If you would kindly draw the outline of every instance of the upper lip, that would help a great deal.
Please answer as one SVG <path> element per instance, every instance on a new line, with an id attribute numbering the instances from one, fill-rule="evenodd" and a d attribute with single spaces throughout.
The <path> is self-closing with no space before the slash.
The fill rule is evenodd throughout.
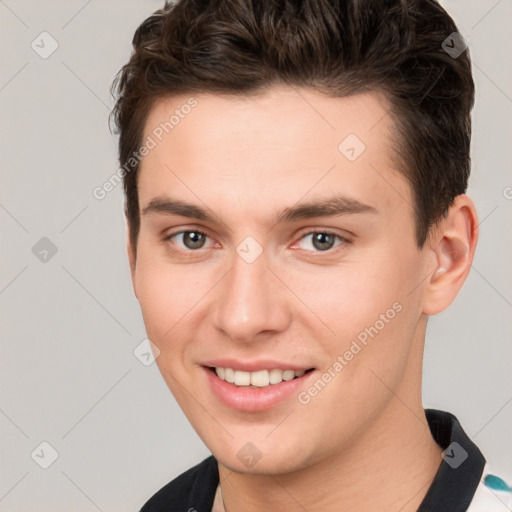
<path id="1" fill-rule="evenodd" d="M 279 369 L 284 370 L 295 370 L 293 371 L 307 370 L 313 368 L 311 365 L 299 365 L 271 359 L 246 361 L 231 359 L 225 358 L 227 359 L 218 359 L 206 361 L 202 363 L 203 366 L 212 367 L 230 368 L 236 370 L 251 372 L 254 372 L 262 370 Z"/>

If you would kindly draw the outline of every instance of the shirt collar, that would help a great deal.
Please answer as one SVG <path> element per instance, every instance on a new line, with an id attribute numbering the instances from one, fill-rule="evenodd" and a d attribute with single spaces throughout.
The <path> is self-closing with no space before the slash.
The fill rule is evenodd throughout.
<path id="1" fill-rule="evenodd" d="M 456 417 L 450 413 L 433 409 L 425 409 L 427 419 L 433 438 L 443 449 L 443 460 L 426 495 L 417 512 L 438 512 L 442 511 L 459 512 L 465 512 L 474 496 L 482 475 L 486 461 L 479 448 L 475 445 L 464 431 Z"/>

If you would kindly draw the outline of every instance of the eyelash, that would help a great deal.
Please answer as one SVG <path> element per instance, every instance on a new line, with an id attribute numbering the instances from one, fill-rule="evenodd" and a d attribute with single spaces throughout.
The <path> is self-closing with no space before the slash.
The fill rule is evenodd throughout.
<path id="1" fill-rule="evenodd" d="M 343 245 L 347 245 L 352 243 L 351 240 L 331 231 L 318 229 L 320 230 L 315 230 L 306 232 L 300 236 L 299 241 L 308 236 L 319 233 L 332 236 L 340 240 L 340 243 L 330 249 L 323 251 L 306 251 L 313 254 L 331 254 L 337 251 L 336 249 Z M 183 230 L 172 233 L 164 237 L 163 242 L 169 242 L 176 236 L 182 234 L 193 232 L 204 236 L 210 238 L 205 232 L 194 229 L 187 230 Z M 170 251 L 177 253 L 190 257 L 191 257 L 203 250 L 203 248 L 192 250 L 187 250 L 177 249 L 170 247 Z"/>

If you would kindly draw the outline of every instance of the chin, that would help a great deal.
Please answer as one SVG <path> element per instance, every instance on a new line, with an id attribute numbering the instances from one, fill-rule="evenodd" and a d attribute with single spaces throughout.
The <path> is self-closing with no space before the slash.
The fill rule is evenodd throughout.
<path id="1" fill-rule="evenodd" d="M 210 448 L 217 461 L 231 471 L 241 474 L 264 475 L 271 475 L 288 474 L 305 468 L 320 461 L 321 457 L 316 460 L 304 451 L 304 447 L 297 437 L 289 437 L 296 440 L 293 444 L 286 445 L 282 442 L 277 447 L 272 443 L 245 441 L 241 442 L 233 441 L 229 446 L 215 447 Z M 297 446 L 301 446 L 300 451 Z"/>

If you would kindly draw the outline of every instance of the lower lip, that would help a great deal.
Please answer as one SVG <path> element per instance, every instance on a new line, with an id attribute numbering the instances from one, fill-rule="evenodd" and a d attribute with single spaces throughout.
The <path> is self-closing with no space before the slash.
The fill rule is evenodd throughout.
<path id="1" fill-rule="evenodd" d="M 237 410 L 249 412 L 258 412 L 268 410 L 297 393 L 300 389 L 315 371 L 310 371 L 302 376 L 290 380 L 260 388 L 239 387 L 221 379 L 210 369 L 203 367 L 210 386 L 216 396 L 226 405 Z"/>

